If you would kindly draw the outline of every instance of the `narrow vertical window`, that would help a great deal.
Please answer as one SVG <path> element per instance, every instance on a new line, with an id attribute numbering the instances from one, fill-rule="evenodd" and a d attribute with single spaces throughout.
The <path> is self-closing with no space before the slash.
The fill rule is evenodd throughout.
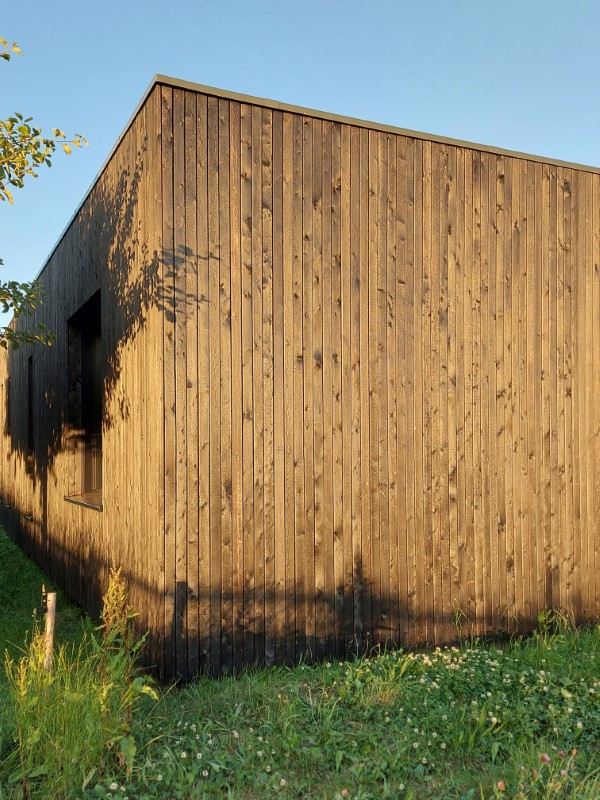
<path id="1" fill-rule="evenodd" d="M 11 379 L 9 376 L 6 380 L 5 389 L 6 393 L 5 400 L 5 433 L 10 436 L 11 430 Z"/>
<path id="2" fill-rule="evenodd" d="M 99 291 L 68 320 L 69 376 L 69 412 L 70 424 L 76 436 L 78 453 L 76 493 L 71 499 L 78 499 L 87 504 L 100 507 L 102 498 L 102 428 L 103 406 L 103 348 L 101 332 L 101 301 Z"/>
<path id="3" fill-rule="evenodd" d="M 27 472 L 31 474 L 34 469 L 34 409 L 33 405 L 34 395 L 33 381 L 34 377 L 33 372 L 33 356 L 29 355 L 27 362 L 27 455 L 26 460 Z"/>

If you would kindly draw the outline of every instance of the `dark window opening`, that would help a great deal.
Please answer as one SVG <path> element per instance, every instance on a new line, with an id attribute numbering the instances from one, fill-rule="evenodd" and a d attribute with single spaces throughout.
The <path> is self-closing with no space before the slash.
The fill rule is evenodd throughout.
<path id="1" fill-rule="evenodd" d="M 7 377 L 5 385 L 5 431 L 6 435 L 11 435 L 11 411 L 12 413 L 11 404 L 11 378 Z"/>
<path id="2" fill-rule="evenodd" d="M 33 378 L 33 356 L 29 355 L 27 362 L 27 445 L 26 470 L 28 474 L 34 473 L 34 412 L 33 403 L 34 399 Z"/>
<path id="3" fill-rule="evenodd" d="M 99 291 L 68 320 L 69 336 L 69 410 L 70 423 L 75 435 L 79 457 L 76 461 L 75 492 L 71 498 L 95 506 L 101 506 L 102 496 L 102 427 L 103 405 L 103 348 L 101 334 L 101 301 Z"/>

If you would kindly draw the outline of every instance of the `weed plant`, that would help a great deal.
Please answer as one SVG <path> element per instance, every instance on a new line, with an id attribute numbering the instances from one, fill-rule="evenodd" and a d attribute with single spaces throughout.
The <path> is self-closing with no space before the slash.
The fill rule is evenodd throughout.
<path id="1" fill-rule="evenodd" d="M 543 613 L 534 636 L 499 647 L 469 640 L 458 647 L 421 653 L 383 652 L 372 658 L 256 671 L 217 680 L 202 677 L 185 687 L 164 691 L 158 704 L 142 696 L 134 666 L 137 646 L 121 621 L 130 616 L 122 586 L 110 595 L 112 607 L 127 609 L 120 615 L 104 614 L 104 635 L 58 649 L 56 675 L 47 689 L 48 675 L 39 674 L 12 715 L 11 737 L 22 746 L 0 750 L 0 800 L 16 800 L 29 791 L 31 798 L 106 798 L 110 800 L 195 800 L 224 797 L 245 800 L 316 798 L 397 798 L 403 800 L 600 800 L 600 628 L 575 630 L 560 613 Z M 12 691 L 38 669 L 33 639 L 24 664 L 13 660 Z M 39 699 L 47 691 L 56 710 L 42 711 Z"/>
<path id="2" fill-rule="evenodd" d="M 103 606 L 102 624 L 97 630 L 98 636 L 88 632 L 77 646 L 60 645 L 55 653 L 52 671 L 44 668 L 45 637 L 36 627 L 24 655 L 17 660 L 7 655 L 5 669 L 14 718 L 15 745 L 2 766 L 8 787 L 18 785 L 22 797 L 59 798 L 71 796 L 74 788 L 84 791 L 88 785 L 102 779 L 107 771 L 125 778 L 131 774 L 136 750 L 132 724 L 135 705 L 144 693 L 154 694 L 146 680 L 135 673 L 135 660 L 142 642 L 135 642 L 132 625 L 133 611 L 128 605 L 123 580 L 118 570 L 113 568 Z"/>

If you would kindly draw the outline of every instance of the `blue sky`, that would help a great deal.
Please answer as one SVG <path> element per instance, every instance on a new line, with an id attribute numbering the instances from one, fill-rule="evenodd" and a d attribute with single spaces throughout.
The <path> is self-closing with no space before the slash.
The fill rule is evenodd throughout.
<path id="1" fill-rule="evenodd" d="M 24 55 L 0 64 L 0 117 L 21 110 L 42 125 L 85 134 L 91 146 L 67 158 L 58 153 L 53 167 L 16 194 L 14 206 L 0 204 L 0 257 L 4 259 L 3 277 L 30 280 L 39 271 L 156 72 L 225 89 L 397 126 L 600 167 L 600 4 L 595 0 L 505 0 L 493 3 L 483 0 L 328 0 L 295 2 L 263 0 L 168 0 L 112 0 L 64 5 L 31 0 L 27 5 L 3 4 L 0 36 L 19 43 Z"/>

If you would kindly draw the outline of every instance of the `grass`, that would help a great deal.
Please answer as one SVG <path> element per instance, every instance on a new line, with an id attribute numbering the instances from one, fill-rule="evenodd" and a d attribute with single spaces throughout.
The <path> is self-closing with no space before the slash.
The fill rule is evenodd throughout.
<path id="1" fill-rule="evenodd" d="M 199 679 L 186 687 L 164 691 L 158 704 L 145 697 L 132 722 L 137 751 L 132 773 L 113 760 L 113 768 L 85 782 L 84 772 L 62 796 L 139 800 L 226 797 L 247 800 L 270 798 L 429 798 L 475 800 L 482 798 L 550 798 L 596 800 L 600 797 L 600 704 L 600 629 L 575 630 L 564 624 L 552 633 L 546 616 L 538 635 L 500 647 L 471 642 L 462 646 L 423 653 L 385 652 L 376 658 L 252 671 L 235 678 Z M 0 761 L 0 798 L 18 798 L 19 787 L 6 786 L 6 770 Z M 32 783 L 32 797 L 51 797 L 42 776 Z M 26 559 L 13 551 L 10 558 L 23 562 L 16 570 L 22 576 Z M 24 603 L 20 612 L 25 619 L 31 613 Z"/>

